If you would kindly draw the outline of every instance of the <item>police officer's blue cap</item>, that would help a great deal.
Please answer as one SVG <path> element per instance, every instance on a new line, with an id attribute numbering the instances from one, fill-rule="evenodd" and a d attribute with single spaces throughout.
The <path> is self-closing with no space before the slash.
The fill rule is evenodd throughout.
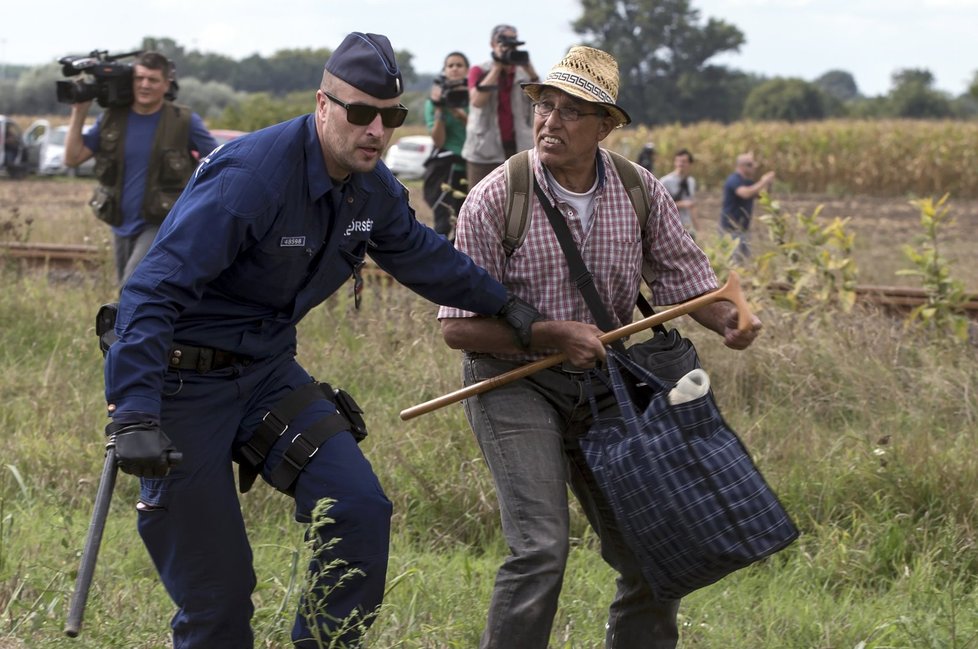
<path id="1" fill-rule="evenodd" d="M 327 71 L 358 89 L 378 99 L 391 99 L 400 96 L 403 91 L 402 77 L 389 39 L 384 35 L 354 32 L 346 36 L 340 45 L 335 49 L 325 65 Z"/>

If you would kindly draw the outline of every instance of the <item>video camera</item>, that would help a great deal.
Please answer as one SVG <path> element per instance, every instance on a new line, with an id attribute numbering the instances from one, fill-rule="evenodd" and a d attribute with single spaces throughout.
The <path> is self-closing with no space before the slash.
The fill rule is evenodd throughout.
<path id="1" fill-rule="evenodd" d="M 434 84 L 440 86 L 442 89 L 441 99 L 434 105 L 450 108 L 467 108 L 469 101 L 469 96 L 467 86 L 467 80 L 463 78 L 455 80 L 449 80 L 443 75 L 438 75 L 433 81 Z"/>
<path id="2" fill-rule="evenodd" d="M 118 59 L 141 55 L 141 50 L 112 56 L 106 51 L 93 50 L 88 56 L 66 56 L 59 59 L 64 77 L 81 77 L 68 80 L 56 81 L 57 102 L 73 104 L 94 100 L 103 108 L 129 106 L 134 102 L 133 83 L 133 63 L 120 63 Z"/>
<path id="3" fill-rule="evenodd" d="M 513 37 L 505 35 L 499 35 L 497 42 L 503 47 L 502 52 L 498 57 L 494 56 L 500 62 L 510 65 L 521 66 L 526 65 L 529 61 L 529 52 L 517 49 L 519 45 L 524 45 L 526 42 L 520 41 Z"/>

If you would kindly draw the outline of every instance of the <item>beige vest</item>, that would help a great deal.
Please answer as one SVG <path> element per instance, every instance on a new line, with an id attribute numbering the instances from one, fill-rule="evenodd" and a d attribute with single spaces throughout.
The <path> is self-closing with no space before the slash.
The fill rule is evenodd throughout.
<path id="1" fill-rule="evenodd" d="M 469 162 L 484 164 L 495 163 L 500 164 L 506 160 L 498 124 L 498 108 L 499 94 L 498 89 L 491 89 L 488 102 L 481 109 L 470 105 L 466 131 L 466 138 L 461 155 Z M 533 147 L 532 130 L 532 103 L 520 86 L 520 82 L 530 80 L 523 68 L 517 67 L 514 72 L 513 86 L 510 98 L 514 123 L 514 132 L 517 152 Z M 480 66 L 484 71 L 492 67 L 492 60 Z"/>

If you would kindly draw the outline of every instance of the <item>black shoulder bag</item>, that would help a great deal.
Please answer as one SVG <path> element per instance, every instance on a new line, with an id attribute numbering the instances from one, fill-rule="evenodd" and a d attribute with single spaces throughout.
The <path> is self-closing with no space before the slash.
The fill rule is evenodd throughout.
<path id="1" fill-rule="evenodd" d="M 652 338 L 632 345 L 626 351 L 620 339 L 611 345 L 619 352 L 625 351 L 631 359 L 663 381 L 673 385 L 683 376 L 700 365 L 695 348 L 690 340 L 684 337 L 675 329 L 667 329 L 661 324 L 654 327 L 655 334 Z M 580 254 L 565 221 L 534 178 L 534 191 L 550 222 L 567 260 L 569 270 L 598 327 L 604 331 L 611 331 L 615 326 L 595 288 L 593 277 Z M 655 312 L 639 291 L 637 306 L 646 318 Z"/>

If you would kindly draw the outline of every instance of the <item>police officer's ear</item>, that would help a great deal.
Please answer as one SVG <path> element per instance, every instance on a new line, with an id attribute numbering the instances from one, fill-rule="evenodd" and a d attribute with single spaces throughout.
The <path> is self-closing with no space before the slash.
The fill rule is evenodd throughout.
<path id="1" fill-rule="evenodd" d="M 317 116 L 321 121 L 325 119 L 326 105 L 328 101 L 327 97 L 324 95 L 324 91 L 321 89 L 316 92 L 316 110 Z"/>

